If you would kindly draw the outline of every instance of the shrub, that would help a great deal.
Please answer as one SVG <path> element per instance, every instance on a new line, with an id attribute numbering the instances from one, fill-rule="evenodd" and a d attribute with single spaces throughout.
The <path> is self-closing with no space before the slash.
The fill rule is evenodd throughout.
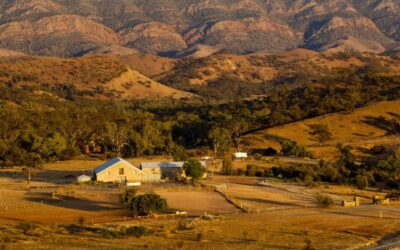
<path id="1" fill-rule="evenodd" d="M 28 234 L 29 233 L 37 228 L 37 225 L 34 224 L 30 222 L 22 222 L 17 225 L 17 229 L 21 230 L 24 234 Z"/>
<path id="2" fill-rule="evenodd" d="M 135 216 L 142 215 L 147 215 L 151 214 L 155 212 L 159 212 L 167 208 L 167 201 L 163 198 L 156 194 L 150 193 L 146 194 L 140 195 L 134 197 L 131 201 L 130 205 L 130 209 L 133 213 Z"/>
<path id="3" fill-rule="evenodd" d="M 176 161 L 187 161 L 189 158 L 188 154 L 185 148 L 179 145 L 176 145 L 172 147 L 172 152 L 173 160 Z"/>
<path id="4" fill-rule="evenodd" d="M 233 171 L 232 166 L 232 159 L 230 155 L 226 155 L 223 160 L 223 162 L 222 173 L 227 175 L 231 175 Z"/>
<path id="5" fill-rule="evenodd" d="M 121 193 L 120 202 L 125 205 L 129 205 L 134 197 L 135 197 L 138 191 L 138 189 L 134 188 L 129 188 L 127 189 L 126 189 Z"/>
<path id="6" fill-rule="evenodd" d="M 254 159 L 258 161 L 260 161 L 262 159 L 262 155 L 257 153 L 257 154 L 254 155 Z"/>
<path id="7" fill-rule="evenodd" d="M 83 228 L 77 225 L 73 224 L 70 224 L 63 227 L 71 234 L 74 234 L 79 233 L 83 231 Z"/>
<path id="8" fill-rule="evenodd" d="M 192 159 L 187 162 L 184 163 L 183 168 L 185 172 L 186 176 L 190 177 L 195 181 L 201 179 L 206 171 L 205 166 L 204 168 L 198 160 L 196 160 Z"/>
<path id="9" fill-rule="evenodd" d="M 78 219 L 78 223 L 81 228 L 84 228 L 85 220 L 86 219 L 82 216 L 81 215 Z"/>
<path id="10" fill-rule="evenodd" d="M 304 183 L 308 186 L 310 187 L 315 186 L 315 184 L 313 176 L 309 175 L 306 175 L 303 179 Z"/>
<path id="11" fill-rule="evenodd" d="M 256 176 L 257 170 L 258 170 L 258 166 L 251 164 L 250 164 L 246 166 L 246 175 L 249 176 Z"/>
<path id="12" fill-rule="evenodd" d="M 399 188 L 399 184 L 398 181 L 397 181 L 393 179 L 389 179 L 386 183 L 386 186 L 391 189 L 397 189 Z"/>
<path id="13" fill-rule="evenodd" d="M 323 208 L 328 208 L 334 205 L 334 202 L 332 198 L 326 195 L 321 194 L 317 194 L 315 198 L 317 206 Z"/>
<path id="14" fill-rule="evenodd" d="M 306 150 L 306 148 L 302 145 L 301 145 L 294 141 L 288 140 L 282 140 L 280 143 L 282 147 L 282 149 L 281 151 L 284 156 L 288 156 L 305 157 L 312 157 L 312 154 Z"/>
<path id="15" fill-rule="evenodd" d="M 237 169 L 236 171 L 236 175 L 241 176 L 245 175 L 246 171 L 245 171 L 242 169 Z"/>
<path id="16" fill-rule="evenodd" d="M 368 178 L 365 176 L 361 175 L 357 175 L 356 178 L 356 184 L 357 188 L 362 190 L 367 188 L 368 186 Z"/>
<path id="17" fill-rule="evenodd" d="M 125 229 L 125 234 L 128 236 L 133 236 L 139 238 L 147 234 L 147 231 L 145 227 L 141 226 L 133 226 Z"/>
<path id="18" fill-rule="evenodd" d="M 324 142 L 329 140 L 332 138 L 332 134 L 329 130 L 327 125 L 319 124 L 316 124 L 308 126 L 313 130 L 308 133 L 313 136 L 320 144 L 324 143 Z"/>

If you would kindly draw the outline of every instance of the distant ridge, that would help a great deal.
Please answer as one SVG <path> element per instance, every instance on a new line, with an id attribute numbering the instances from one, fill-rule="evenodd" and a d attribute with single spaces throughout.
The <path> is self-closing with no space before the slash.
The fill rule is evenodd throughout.
<path id="1" fill-rule="evenodd" d="M 136 52 L 172 57 L 204 57 L 220 50 L 238 54 L 248 54 L 262 51 L 268 53 L 279 53 L 298 48 L 305 48 L 315 50 L 323 50 L 332 49 L 336 50 L 349 49 L 378 53 L 399 46 L 400 38 L 400 0 L 313 0 L 295 0 L 291 1 L 273 0 L 238 0 L 234 1 L 218 0 L 208 1 L 154 0 L 150 1 L 134 0 L 89 0 L 81 1 L 59 0 L 10 0 L 0 2 L 0 48 L 18 51 L 31 55 L 59 56 L 64 57 L 77 57 L 89 54 L 127 55 Z"/>

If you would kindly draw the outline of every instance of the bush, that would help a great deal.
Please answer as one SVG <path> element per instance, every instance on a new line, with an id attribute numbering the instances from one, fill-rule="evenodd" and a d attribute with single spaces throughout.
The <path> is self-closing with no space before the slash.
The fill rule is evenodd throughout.
<path id="1" fill-rule="evenodd" d="M 133 236 L 139 238 L 147 234 L 147 231 L 145 227 L 141 226 L 133 226 L 125 229 L 125 234 L 128 236 Z"/>
<path id="2" fill-rule="evenodd" d="M 134 197 L 131 201 L 130 205 L 130 209 L 133 213 L 135 216 L 148 215 L 149 215 L 155 212 L 159 212 L 167 208 L 167 201 L 163 198 L 156 194 L 150 193 L 146 194 L 140 195 Z"/>
<path id="3" fill-rule="evenodd" d="M 361 175 L 357 175 L 356 178 L 356 185 L 358 189 L 363 190 L 367 188 L 368 186 L 368 178 L 365 176 Z"/>
<path id="4" fill-rule="evenodd" d="M 17 225 L 17 229 L 21 230 L 24 234 L 29 234 L 29 233 L 37 228 L 37 225 L 34 224 L 29 222 L 22 222 Z"/>
<path id="5" fill-rule="evenodd" d="M 256 176 L 256 174 L 258 170 L 258 166 L 251 164 L 250 164 L 246 166 L 246 175 L 249 176 Z"/>
<path id="6" fill-rule="evenodd" d="M 79 226 L 82 228 L 84 228 L 85 221 L 86 221 L 84 217 L 82 216 L 81 215 L 78 219 Z"/>
<path id="7" fill-rule="evenodd" d="M 305 157 L 312 157 L 312 154 L 306 150 L 306 148 L 302 145 L 301 145 L 294 141 L 288 140 L 282 140 L 280 143 L 282 147 L 282 155 L 286 156 Z"/>
<path id="8" fill-rule="evenodd" d="M 230 155 L 226 155 L 223 160 L 223 162 L 222 173 L 227 175 L 231 175 L 233 171 L 232 163 L 232 159 Z"/>
<path id="9" fill-rule="evenodd" d="M 80 226 L 74 224 L 70 224 L 63 227 L 71 234 L 74 234 L 79 233 L 83 231 L 83 228 Z"/>
<path id="10" fill-rule="evenodd" d="M 397 181 L 393 179 L 389 179 L 386 183 L 386 186 L 391 189 L 397 189 L 399 188 L 399 184 L 398 181 Z"/>
<path id="11" fill-rule="evenodd" d="M 321 194 L 317 194 L 315 198 L 317 206 L 323 208 L 328 208 L 334 205 L 334 202 L 332 198 L 326 195 Z"/>
<path id="12" fill-rule="evenodd" d="M 121 193 L 120 202 L 125 205 L 129 205 L 134 197 L 135 197 L 138 191 L 136 188 L 130 188 L 126 189 Z"/>
<path id="13" fill-rule="evenodd" d="M 312 187 L 316 185 L 314 181 L 314 180 L 313 176 L 309 175 L 306 175 L 303 179 L 303 180 L 306 185 L 307 186 Z"/>
<path id="14" fill-rule="evenodd" d="M 196 160 L 192 159 L 187 162 L 184 163 L 183 168 L 187 177 L 191 177 L 194 181 L 201 179 L 204 175 L 206 171 L 205 166 L 204 168 L 198 160 Z"/>
<path id="15" fill-rule="evenodd" d="M 257 153 L 258 154 L 256 154 L 253 156 L 255 160 L 259 161 L 262 160 L 262 155 Z"/>
<path id="16" fill-rule="evenodd" d="M 179 145 L 176 145 L 172 147 L 172 152 L 173 160 L 176 161 L 187 161 L 189 158 L 188 154 L 185 148 Z"/>

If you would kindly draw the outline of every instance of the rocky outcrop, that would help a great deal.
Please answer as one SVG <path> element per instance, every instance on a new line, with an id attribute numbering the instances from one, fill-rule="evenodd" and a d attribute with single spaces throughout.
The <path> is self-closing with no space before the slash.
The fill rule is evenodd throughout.
<path id="1" fill-rule="evenodd" d="M 34 22 L 26 21 L 16 21 L 0 25 L 0 47 L 16 49 L 32 54 L 68 56 L 78 54 L 83 51 L 90 48 L 105 44 L 119 44 L 121 40 L 120 36 L 110 29 L 101 24 L 95 22 L 88 18 L 74 15 L 55 15 L 57 16 L 46 17 Z"/>
<path id="2" fill-rule="evenodd" d="M 152 22 L 150 23 L 140 24 L 131 29 L 122 30 L 121 34 L 124 39 L 124 45 L 137 49 L 145 53 L 162 54 L 173 54 L 179 51 L 184 50 L 187 46 L 181 35 L 177 33 L 173 26 L 156 22 Z"/>
<path id="3" fill-rule="evenodd" d="M 380 43 L 386 45 L 394 42 L 385 36 L 379 29 L 374 22 L 369 19 L 364 17 L 346 18 L 338 17 L 334 17 L 327 22 L 319 29 L 310 36 L 307 42 L 308 47 L 317 48 L 351 36 L 355 38 L 364 40 L 368 40 Z"/>
<path id="4" fill-rule="evenodd" d="M 266 18 L 247 18 L 236 21 L 230 20 L 217 22 L 209 26 L 204 26 L 190 31 L 184 36 L 189 44 L 192 44 L 200 42 L 216 48 L 228 50 L 240 53 L 249 53 L 264 50 L 268 50 L 272 52 L 278 52 L 294 48 L 300 44 L 301 44 L 301 34 L 294 32 L 287 24 L 274 22 Z"/>

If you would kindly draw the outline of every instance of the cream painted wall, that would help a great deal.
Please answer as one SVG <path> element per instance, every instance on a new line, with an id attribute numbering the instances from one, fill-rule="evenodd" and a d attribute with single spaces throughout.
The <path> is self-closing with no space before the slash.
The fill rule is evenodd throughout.
<path id="1" fill-rule="evenodd" d="M 106 169 L 99 173 L 98 173 L 96 177 L 97 181 L 106 182 L 123 182 L 125 181 L 130 182 L 141 182 L 143 174 L 139 169 L 133 168 L 129 165 L 124 162 L 119 162 L 114 165 Z M 124 173 L 120 175 L 120 169 L 124 169 Z"/>

